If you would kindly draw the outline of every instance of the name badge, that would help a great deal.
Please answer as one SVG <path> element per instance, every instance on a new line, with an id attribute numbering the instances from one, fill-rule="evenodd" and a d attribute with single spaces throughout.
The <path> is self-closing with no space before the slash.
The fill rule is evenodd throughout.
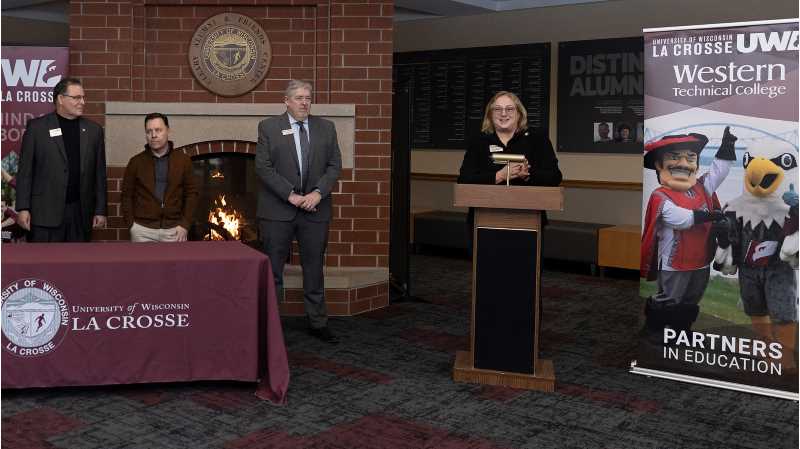
<path id="1" fill-rule="evenodd" d="M 505 150 L 501 147 L 496 145 L 490 145 L 489 148 L 490 153 L 502 152 Z"/>
<path id="2" fill-rule="evenodd" d="M 62 134 L 62 132 L 60 128 L 56 128 L 54 129 L 50 129 L 49 132 L 50 137 L 54 137 L 61 136 Z"/>
<path id="3" fill-rule="evenodd" d="M 294 133 L 293 129 L 286 129 L 281 131 L 283 136 L 290 135 Z"/>

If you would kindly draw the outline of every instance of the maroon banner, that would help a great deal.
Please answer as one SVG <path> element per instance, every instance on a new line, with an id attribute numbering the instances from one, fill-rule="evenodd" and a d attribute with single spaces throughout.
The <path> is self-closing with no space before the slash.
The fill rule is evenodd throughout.
<path id="1" fill-rule="evenodd" d="M 67 47 L 26 47 L 2 46 L 2 75 L 1 81 L 2 93 L 2 128 L 0 132 L 2 144 L 2 241 L 9 241 L 22 232 L 15 224 L 15 185 L 14 178 L 18 170 L 19 151 L 27 120 L 52 112 L 54 108 L 52 91 L 54 86 L 67 74 L 69 50 Z"/>

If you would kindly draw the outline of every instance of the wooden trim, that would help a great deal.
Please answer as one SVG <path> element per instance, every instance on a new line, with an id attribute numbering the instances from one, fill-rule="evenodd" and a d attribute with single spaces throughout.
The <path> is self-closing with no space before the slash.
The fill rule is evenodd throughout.
<path id="1" fill-rule="evenodd" d="M 628 182 L 606 181 L 582 180 L 563 180 L 561 186 L 567 188 L 599 189 L 609 190 L 643 191 L 643 183 L 639 182 Z"/>
<path id="2" fill-rule="evenodd" d="M 561 186 L 567 188 L 597 189 L 608 190 L 642 191 L 644 185 L 640 182 L 628 182 L 606 181 L 584 180 L 572 180 L 566 179 L 562 181 Z M 429 173 L 417 172 L 412 172 L 410 176 L 411 180 L 426 181 L 448 182 L 455 183 L 457 180 L 457 175 L 453 174 Z"/>
<path id="3" fill-rule="evenodd" d="M 449 182 L 456 183 L 458 175 L 453 174 L 424 173 L 421 172 L 412 172 L 410 176 L 411 180 L 437 181 L 444 182 Z"/>

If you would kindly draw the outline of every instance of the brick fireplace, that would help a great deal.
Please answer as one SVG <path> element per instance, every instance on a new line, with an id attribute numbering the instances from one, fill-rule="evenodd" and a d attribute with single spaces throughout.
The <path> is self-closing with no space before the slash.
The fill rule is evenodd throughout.
<path id="1" fill-rule="evenodd" d="M 70 4 L 70 74 L 82 78 L 87 95 L 86 116 L 106 126 L 109 185 L 109 228 L 95 233 L 95 240 L 124 240 L 129 237 L 119 215 L 120 183 L 128 159 L 142 148 L 144 113 L 158 111 L 169 115 L 174 143 L 189 155 L 213 152 L 255 152 L 257 121 L 285 110 L 281 102 L 286 82 L 292 78 L 309 79 L 315 86 L 313 113 L 335 121 L 343 154 L 343 169 L 334 198 L 334 213 L 326 258 L 326 283 L 330 315 L 352 315 L 388 305 L 388 275 L 391 115 L 392 1 L 256 0 L 131 0 L 101 1 L 73 0 Z M 273 61 L 264 81 L 251 92 L 237 97 L 220 97 L 206 90 L 192 76 L 187 57 L 189 42 L 196 27 L 209 17 L 222 12 L 235 12 L 253 18 L 263 27 L 272 43 Z M 287 301 L 283 306 L 283 313 L 302 313 L 300 267 L 289 266 L 286 279 Z"/>

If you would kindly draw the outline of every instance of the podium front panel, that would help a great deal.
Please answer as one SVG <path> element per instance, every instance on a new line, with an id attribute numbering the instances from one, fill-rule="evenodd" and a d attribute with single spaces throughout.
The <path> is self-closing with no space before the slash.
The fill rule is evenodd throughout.
<path id="1" fill-rule="evenodd" d="M 538 231 L 527 229 L 506 229 L 477 226 L 476 231 L 475 254 L 474 353 L 474 367 L 480 369 L 533 374 L 535 370 L 535 342 L 536 326 L 535 315 L 537 283 L 537 273 Z"/>

